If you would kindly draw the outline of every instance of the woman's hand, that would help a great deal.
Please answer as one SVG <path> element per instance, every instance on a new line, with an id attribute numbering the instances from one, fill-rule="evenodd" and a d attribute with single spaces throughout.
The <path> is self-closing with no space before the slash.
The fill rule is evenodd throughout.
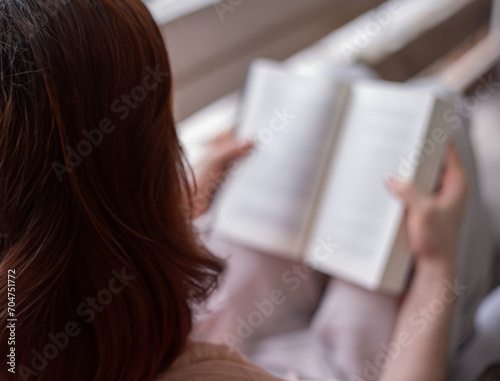
<path id="1" fill-rule="evenodd" d="M 393 177 L 388 180 L 388 186 L 393 193 L 405 202 L 407 208 L 407 229 L 410 247 L 416 256 L 417 266 L 426 264 L 450 266 L 456 267 L 456 255 L 461 226 L 466 204 L 468 186 L 466 176 L 459 159 L 455 146 L 451 144 L 448 150 L 445 167 L 445 171 L 440 189 L 436 194 L 428 195 L 419 190 L 415 185 L 403 182 Z"/>
<path id="2" fill-rule="evenodd" d="M 253 141 L 237 141 L 234 136 L 232 130 L 227 130 L 216 137 L 208 143 L 207 152 L 204 158 L 199 165 L 194 168 L 194 174 L 196 183 L 193 187 L 193 205 L 192 218 L 195 218 L 205 213 L 209 208 L 214 195 L 222 182 L 228 174 L 230 165 L 231 164 L 247 155 L 253 147 Z"/>
<path id="3" fill-rule="evenodd" d="M 457 295 L 452 293 L 450 298 L 449 284 L 455 284 L 457 267 L 457 251 L 462 221 L 465 210 L 468 186 L 466 177 L 455 148 L 452 143 L 447 154 L 445 171 L 440 189 L 436 194 L 426 195 L 413 185 L 402 182 L 394 178 L 388 181 L 389 189 L 404 201 L 407 207 L 407 229 L 410 246 L 416 257 L 416 269 L 397 318 L 392 343 L 398 343 L 403 334 L 406 339 L 407 346 L 400 346 L 398 356 L 390 357 L 380 381 L 418 380 L 439 381 L 447 379 L 447 357 L 450 338 L 450 329 Z M 439 302 L 439 313 L 430 311 Z M 419 324 L 414 323 L 417 316 Z"/>

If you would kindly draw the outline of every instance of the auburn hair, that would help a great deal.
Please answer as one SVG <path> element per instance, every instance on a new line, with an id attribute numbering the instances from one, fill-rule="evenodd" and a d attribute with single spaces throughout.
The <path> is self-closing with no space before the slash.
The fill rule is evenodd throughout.
<path id="1" fill-rule="evenodd" d="M 1 352 L 0 373 L 2 379 L 105 381 L 152 380 L 172 363 L 184 348 L 192 323 L 192 308 L 207 297 L 216 285 L 223 266 L 200 242 L 180 207 L 189 192 L 188 171 L 177 136 L 171 109 L 171 77 L 167 52 L 161 33 L 141 0 L 0 0 L 0 290 Z"/>

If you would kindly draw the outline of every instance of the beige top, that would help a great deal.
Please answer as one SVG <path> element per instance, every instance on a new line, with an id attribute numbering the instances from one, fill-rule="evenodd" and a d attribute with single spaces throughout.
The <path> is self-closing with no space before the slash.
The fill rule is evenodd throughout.
<path id="1" fill-rule="evenodd" d="M 227 346 L 193 342 L 189 342 L 184 352 L 173 364 L 169 369 L 158 377 L 155 381 L 184 381 L 188 380 L 193 381 L 283 381 L 274 377 L 243 359 L 237 352 L 230 350 Z"/>

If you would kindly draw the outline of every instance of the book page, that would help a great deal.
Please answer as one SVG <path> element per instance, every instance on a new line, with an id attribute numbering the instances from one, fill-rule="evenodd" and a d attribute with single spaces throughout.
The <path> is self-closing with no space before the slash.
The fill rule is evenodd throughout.
<path id="1" fill-rule="evenodd" d="M 309 263 L 324 272 L 346 278 L 368 288 L 376 287 L 384 268 L 386 258 L 390 253 L 399 229 L 404 210 L 402 203 L 393 196 L 386 187 L 387 174 L 394 174 L 412 181 L 422 152 L 419 148 L 427 133 L 428 124 L 435 100 L 430 93 L 408 88 L 403 85 L 386 83 L 379 81 L 365 81 L 353 84 L 344 120 L 341 124 L 341 131 L 337 141 L 328 177 L 325 183 L 323 198 L 318 208 L 316 222 L 311 235 L 307 255 Z"/>
<path id="2" fill-rule="evenodd" d="M 304 237 L 311 217 L 314 201 L 317 196 L 324 169 L 327 164 L 327 157 L 335 131 L 334 125 L 346 88 L 327 78 L 304 77 L 288 73 L 282 67 L 268 61 L 259 60 L 252 66 L 247 83 L 239 125 L 236 130 L 239 138 L 253 138 L 257 143 L 253 153 L 231 172 L 217 203 L 227 211 L 220 227 L 230 238 L 270 253 L 297 257 L 304 248 Z"/>

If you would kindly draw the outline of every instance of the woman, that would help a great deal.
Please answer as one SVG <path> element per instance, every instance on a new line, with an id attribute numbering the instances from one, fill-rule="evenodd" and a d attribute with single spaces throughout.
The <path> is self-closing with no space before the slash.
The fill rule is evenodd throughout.
<path id="1" fill-rule="evenodd" d="M 196 188 L 191 186 L 171 113 L 171 75 L 163 38 L 145 6 L 138 0 L 13 0 L 0 2 L 1 60 L 0 133 L 0 177 L 1 285 L 0 320 L 14 319 L 1 332 L 2 353 L 1 378 L 7 380 L 220 380 L 271 380 L 275 379 L 223 347 L 188 342 L 194 306 L 205 299 L 215 287 L 224 265 L 201 245 L 184 210 L 192 211 L 190 200 L 196 197 Z M 413 310 L 439 296 L 443 279 L 454 279 L 457 239 L 465 203 L 466 180 L 454 149 L 450 149 L 441 192 L 432 198 L 420 193 L 416 188 L 393 179 L 389 187 L 408 204 L 408 231 L 412 247 L 417 254 L 417 271 L 399 317 L 396 332 L 408 332 L 413 343 L 386 367 L 382 380 L 442 380 L 445 376 L 446 344 L 453 303 L 449 304 L 424 333 L 415 334 L 407 319 Z M 213 143 L 213 153 L 197 173 L 200 189 L 214 167 L 221 168 L 249 151 L 250 143 L 239 144 L 226 134 Z"/>

